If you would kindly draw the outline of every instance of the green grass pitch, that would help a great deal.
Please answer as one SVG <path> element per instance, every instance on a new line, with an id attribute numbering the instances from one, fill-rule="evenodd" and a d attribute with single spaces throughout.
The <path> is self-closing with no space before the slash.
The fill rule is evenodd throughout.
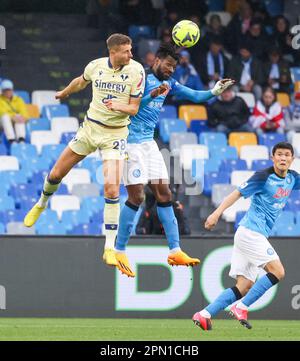
<path id="1" fill-rule="evenodd" d="M 0 341 L 95 341 L 109 341 L 118 340 L 129 341 L 133 340 L 142 341 L 173 341 L 197 341 L 230 340 L 235 341 L 250 340 L 254 341 L 259 340 L 271 341 L 276 340 L 300 340 L 300 321 L 274 321 L 256 320 L 250 321 L 253 327 L 251 330 L 244 328 L 236 320 L 213 320 L 213 330 L 209 332 L 205 332 L 193 325 L 192 320 L 164 319 L 72 319 L 26 318 L 0 318 Z"/>

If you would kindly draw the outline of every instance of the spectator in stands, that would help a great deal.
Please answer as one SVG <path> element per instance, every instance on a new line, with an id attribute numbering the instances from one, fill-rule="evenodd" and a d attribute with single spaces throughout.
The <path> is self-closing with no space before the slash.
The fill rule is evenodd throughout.
<path id="1" fill-rule="evenodd" d="M 238 51 L 238 47 L 241 42 L 241 37 L 249 30 L 251 21 L 253 16 L 253 11 L 250 4 L 246 1 L 240 2 L 239 12 L 235 14 L 229 23 L 226 30 L 226 42 L 225 47 L 234 55 L 236 55 Z"/>
<path id="2" fill-rule="evenodd" d="M 258 135 L 267 132 L 271 132 L 284 133 L 285 126 L 282 108 L 280 104 L 276 100 L 276 95 L 275 91 L 270 87 L 266 87 L 263 92 L 262 99 L 258 100 L 254 108 L 252 116 L 250 118 L 250 122 Z"/>
<path id="3" fill-rule="evenodd" d="M 157 19 L 155 10 L 151 1 L 147 0 L 124 0 L 120 2 L 120 12 L 127 26 L 134 25 L 155 25 Z"/>
<path id="4" fill-rule="evenodd" d="M 261 98 L 262 90 L 262 86 L 265 82 L 264 78 L 264 74 L 261 62 L 252 55 L 252 50 L 250 44 L 245 43 L 240 46 L 239 55 L 235 57 L 230 61 L 229 65 L 228 76 L 236 81 L 235 91 L 249 92 L 253 92 L 256 99 L 257 100 Z"/>
<path id="5" fill-rule="evenodd" d="M 225 29 L 222 25 L 221 19 L 219 15 L 217 14 L 212 14 L 209 19 L 209 23 L 207 27 L 206 32 L 202 39 L 202 43 L 205 47 L 207 51 L 208 50 L 212 40 L 216 38 L 220 39 L 221 43 L 224 44 L 225 42 Z"/>
<path id="6" fill-rule="evenodd" d="M 2 80 L 1 87 L 2 93 L 0 96 L 0 122 L 3 129 L 6 137 L 11 144 L 16 141 L 20 142 L 25 140 L 26 131 L 25 124 L 28 119 L 28 114 L 25 103 L 21 97 L 14 95 L 14 87 L 12 81 L 8 80 Z"/>
<path id="7" fill-rule="evenodd" d="M 294 100 L 292 102 L 290 106 L 285 113 L 286 129 L 287 131 L 288 129 L 288 140 L 291 141 L 292 139 L 292 135 L 296 132 L 300 132 L 300 92 L 296 92 L 294 96 Z"/>
<path id="8" fill-rule="evenodd" d="M 268 44 L 270 40 L 269 39 L 265 32 L 264 33 L 263 25 L 260 19 L 254 18 L 251 21 L 249 30 L 246 33 L 241 39 L 241 44 L 245 43 L 244 42 L 248 43 L 252 50 L 253 55 L 257 58 L 263 61 L 265 60 L 267 56 Z"/>
<path id="9" fill-rule="evenodd" d="M 155 54 L 153 52 L 149 51 L 145 54 L 145 56 L 143 60 L 143 65 L 145 69 L 149 69 L 153 66 L 155 59 Z"/>
<path id="10" fill-rule="evenodd" d="M 231 132 L 249 132 L 254 131 L 248 122 L 250 114 L 249 108 L 245 102 L 241 97 L 236 96 L 232 88 L 227 88 L 218 98 L 208 109 L 208 125 L 211 127 L 216 128 L 216 131 L 221 132 L 228 134 Z"/>
<path id="11" fill-rule="evenodd" d="M 269 55 L 269 61 L 264 64 L 265 77 L 267 80 L 267 85 L 271 87 L 276 91 L 283 92 L 289 92 L 290 85 L 291 81 L 289 63 L 282 59 L 281 52 L 279 48 L 275 47 L 270 50 Z"/>
<path id="12" fill-rule="evenodd" d="M 294 57 L 298 56 L 294 53 L 297 51 L 292 48 L 292 36 L 289 31 L 290 27 L 288 20 L 282 15 L 278 15 L 275 19 L 274 31 L 272 37 L 272 41 L 274 45 L 278 47 L 281 51 L 283 55 L 284 58 L 292 63 L 295 61 Z"/>
<path id="13" fill-rule="evenodd" d="M 220 37 L 215 36 L 210 38 L 211 42 L 209 45 L 209 51 L 201 56 L 200 61 L 199 70 L 203 83 L 210 88 L 214 86 L 217 81 L 225 77 L 225 74 L 227 74 L 229 61 L 225 56 L 223 52 L 223 45 Z"/>
<path id="14" fill-rule="evenodd" d="M 172 36 L 170 28 L 164 28 L 162 31 L 161 35 L 161 39 L 162 43 L 172 43 Z"/>
<path id="15" fill-rule="evenodd" d="M 160 235 L 164 234 L 164 230 L 162 224 L 161 224 L 157 214 L 156 201 L 154 196 L 149 187 L 145 187 L 145 207 L 139 219 L 138 223 L 136 227 L 136 234 L 153 235 Z M 174 212 L 178 223 L 179 235 L 189 235 L 191 232 L 187 219 L 184 214 L 184 207 L 174 196 L 174 200 L 172 201 Z"/>
<path id="16" fill-rule="evenodd" d="M 184 50 L 183 49 L 180 53 L 179 65 L 177 66 L 173 76 L 179 83 L 188 87 L 194 90 L 203 90 L 204 88 L 203 84 L 195 68 L 190 62 L 190 55 L 188 51 Z"/>

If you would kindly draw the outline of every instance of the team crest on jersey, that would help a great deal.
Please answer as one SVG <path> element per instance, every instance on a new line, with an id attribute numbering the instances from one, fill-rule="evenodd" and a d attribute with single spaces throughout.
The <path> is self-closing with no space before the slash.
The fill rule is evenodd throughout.
<path id="1" fill-rule="evenodd" d="M 247 187 L 248 186 L 248 182 L 243 183 L 240 187 L 240 189 L 243 189 Z"/>
<path id="2" fill-rule="evenodd" d="M 117 97 L 110 94 L 108 94 L 107 97 L 102 99 L 102 102 L 105 104 L 110 100 L 114 98 L 118 98 Z"/>
<path id="3" fill-rule="evenodd" d="M 272 248 L 268 248 L 267 251 L 268 256 L 269 255 L 273 255 L 274 254 L 274 250 Z"/>
<path id="4" fill-rule="evenodd" d="M 133 172 L 133 176 L 136 178 L 140 177 L 141 173 L 140 169 L 135 169 Z"/>
<path id="5" fill-rule="evenodd" d="M 123 74 L 119 77 L 121 77 L 123 81 L 127 80 L 129 77 L 127 74 Z"/>

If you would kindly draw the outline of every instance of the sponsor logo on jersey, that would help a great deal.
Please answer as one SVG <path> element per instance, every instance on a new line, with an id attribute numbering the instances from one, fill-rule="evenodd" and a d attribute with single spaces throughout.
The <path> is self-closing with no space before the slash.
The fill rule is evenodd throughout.
<path id="1" fill-rule="evenodd" d="M 276 192 L 276 194 L 272 197 L 278 199 L 282 198 L 287 197 L 290 195 L 291 191 L 292 190 L 281 188 L 283 187 L 279 187 Z"/>
<path id="2" fill-rule="evenodd" d="M 126 84 L 121 84 L 109 82 L 105 82 L 99 79 L 96 79 L 94 85 L 95 87 L 100 89 L 106 91 L 106 90 L 119 93 L 124 93 L 126 88 Z"/>

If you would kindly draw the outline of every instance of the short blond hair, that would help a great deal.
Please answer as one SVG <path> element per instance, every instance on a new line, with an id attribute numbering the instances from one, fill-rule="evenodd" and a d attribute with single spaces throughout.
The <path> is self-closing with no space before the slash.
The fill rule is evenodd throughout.
<path id="1" fill-rule="evenodd" d="M 107 46 L 108 50 L 111 50 L 113 47 L 123 45 L 132 44 L 132 39 L 128 36 L 123 34 L 117 33 L 116 33 L 109 36 L 109 37 L 106 41 Z"/>

